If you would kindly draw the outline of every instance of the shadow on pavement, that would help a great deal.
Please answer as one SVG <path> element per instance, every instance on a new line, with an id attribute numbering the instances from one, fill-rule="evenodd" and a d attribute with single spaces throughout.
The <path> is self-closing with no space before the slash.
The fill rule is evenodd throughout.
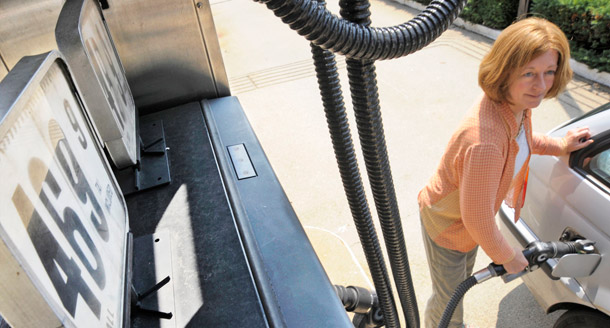
<path id="1" fill-rule="evenodd" d="M 500 303 L 499 308 L 496 328 L 512 328 L 516 327 L 525 328 L 537 328 L 552 327 L 555 322 L 564 311 L 557 311 L 551 314 L 545 315 L 544 311 L 536 301 L 524 283 L 521 283 L 504 297 Z"/>
<path id="2" fill-rule="evenodd" d="M 568 116 L 572 119 L 580 116 L 585 113 L 578 103 L 576 99 L 574 98 L 569 90 L 567 90 L 559 96 L 560 102 L 559 102 L 561 106 Z"/>

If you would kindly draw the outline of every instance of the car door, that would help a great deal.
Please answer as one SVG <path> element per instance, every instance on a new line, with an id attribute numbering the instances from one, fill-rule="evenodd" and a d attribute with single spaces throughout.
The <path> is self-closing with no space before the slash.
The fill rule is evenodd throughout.
<path id="1" fill-rule="evenodd" d="M 602 257 L 600 264 L 591 276 L 575 278 L 595 307 L 609 315 L 610 307 L 610 282 L 607 278 L 610 273 L 610 263 L 605 257 L 610 248 L 610 130 L 610 106 L 568 124 L 554 131 L 551 136 L 564 136 L 567 131 L 578 127 L 590 126 L 595 142 L 590 146 L 569 156 L 532 156 L 527 195 L 521 217 L 525 222 L 540 239 L 546 241 L 557 240 L 565 236 L 566 231 L 593 240 Z"/>

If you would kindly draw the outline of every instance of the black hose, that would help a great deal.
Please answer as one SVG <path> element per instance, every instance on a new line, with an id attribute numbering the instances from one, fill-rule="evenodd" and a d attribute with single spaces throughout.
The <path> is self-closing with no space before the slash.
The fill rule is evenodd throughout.
<path id="1" fill-rule="evenodd" d="M 407 327 L 416 328 L 420 326 L 417 302 L 410 272 L 407 253 L 387 151 L 379 101 L 374 61 L 369 60 L 353 59 L 349 58 L 346 60 L 353 105 L 366 167 L 370 182 L 393 274 Z M 347 20 L 367 26 L 371 24 L 368 0 L 340 0 L 341 15 Z"/>
<path id="2" fill-rule="evenodd" d="M 372 63 L 365 63 L 347 59 L 348 74 L 352 91 L 352 98 L 360 140 L 363 151 L 365 163 L 371 186 L 375 203 L 383 234 L 393 274 L 407 323 L 407 327 L 419 327 L 419 317 L 414 289 L 412 284 L 405 242 L 390 167 L 386 146 L 377 92 L 375 69 Z"/>
<path id="3" fill-rule="evenodd" d="M 474 276 L 470 276 L 470 277 L 461 283 L 454 292 L 447 306 L 444 311 L 439 324 L 439 328 L 447 328 L 456 308 L 463 297 L 468 290 L 477 284 L 477 280 Z"/>
<path id="4" fill-rule="evenodd" d="M 356 286 L 348 286 L 334 285 L 334 289 L 345 308 L 349 312 L 364 314 L 367 314 L 372 308 L 378 308 L 378 298 L 375 292 L 365 288 Z"/>
<path id="5" fill-rule="evenodd" d="M 405 56 L 422 48 L 440 36 L 458 16 L 468 0 L 434 0 L 419 14 L 408 22 L 395 26 L 378 28 L 360 25 L 337 17 L 314 0 L 254 0 L 264 4 L 294 30 L 316 45 L 324 49 L 352 58 L 375 60 L 383 60 Z"/>
<path id="6" fill-rule="evenodd" d="M 361 178 L 354 149 L 344 103 L 334 55 L 330 52 L 312 44 L 312 52 L 322 99 L 333 146 L 344 188 L 353 218 L 370 271 L 387 327 L 399 327 L 399 321 L 390 281 L 379 242 L 366 197 Z"/>

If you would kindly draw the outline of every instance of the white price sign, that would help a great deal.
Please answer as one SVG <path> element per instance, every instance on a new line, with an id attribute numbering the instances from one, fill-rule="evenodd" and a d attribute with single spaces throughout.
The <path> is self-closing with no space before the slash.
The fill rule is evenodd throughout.
<path id="1" fill-rule="evenodd" d="M 58 46 L 72 71 L 74 79 L 78 87 L 83 90 L 82 98 L 88 111 L 95 129 L 115 165 L 120 169 L 137 163 L 136 113 L 135 104 L 119 58 L 116 52 L 104 21 L 98 4 L 93 0 L 67 1 L 59 17 L 56 32 Z"/>
<path id="2" fill-rule="evenodd" d="M 2 184 L 0 188 L 0 236 L 63 325 L 83 327 L 112 327 L 121 325 L 125 293 L 126 236 L 128 231 L 127 215 L 124 201 L 92 135 L 58 56 L 54 51 L 47 58 L 33 80 L 0 125 L 0 173 Z"/>

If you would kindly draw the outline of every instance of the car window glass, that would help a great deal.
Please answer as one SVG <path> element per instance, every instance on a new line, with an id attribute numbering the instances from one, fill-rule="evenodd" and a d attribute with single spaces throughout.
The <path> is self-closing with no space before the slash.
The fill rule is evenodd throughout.
<path id="1" fill-rule="evenodd" d="M 607 185 L 610 185 L 610 148 L 601 152 L 590 158 L 588 162 L 585 166 L 585 170 L 596 176 L 602 182 Z"/>

